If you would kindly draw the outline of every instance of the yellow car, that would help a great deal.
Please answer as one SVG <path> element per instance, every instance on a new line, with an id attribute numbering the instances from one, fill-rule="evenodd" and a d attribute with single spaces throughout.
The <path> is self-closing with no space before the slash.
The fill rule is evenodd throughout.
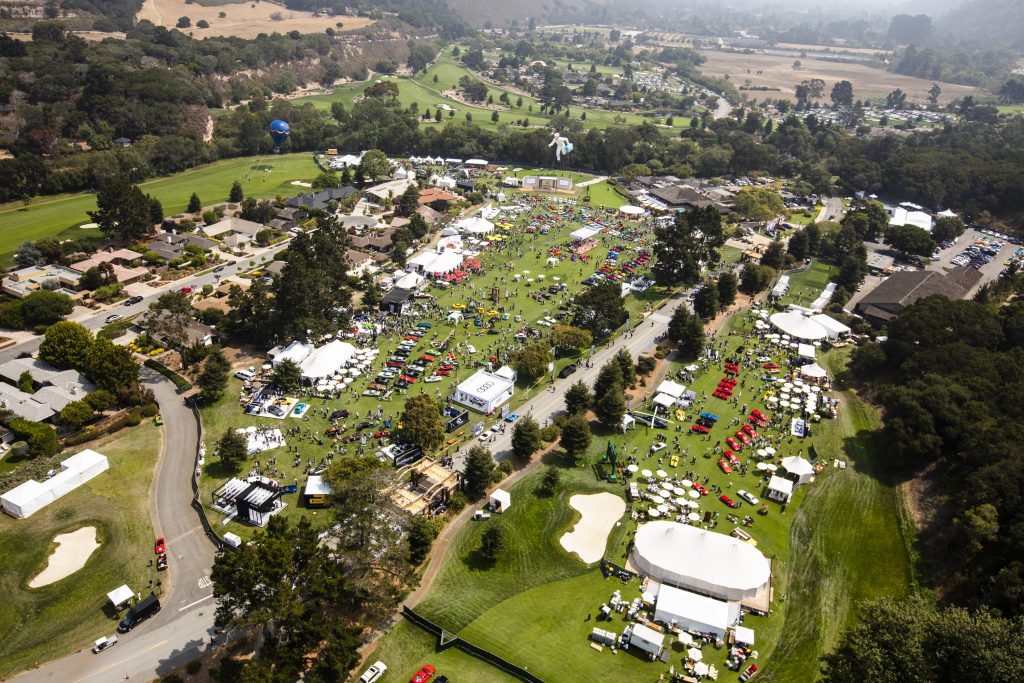
<path id="1" fill-rule="evenodd" d="M 457 310 L 464 310 L 466 307 L 466 305 L 461 303 L 456 303 L 452 305 L 453 308 Z"/>

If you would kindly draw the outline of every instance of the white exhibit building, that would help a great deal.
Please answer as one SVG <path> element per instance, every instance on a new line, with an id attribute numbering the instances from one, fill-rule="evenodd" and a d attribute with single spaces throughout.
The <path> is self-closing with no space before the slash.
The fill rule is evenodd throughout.
<path id="1" fill-rule="evenodd" d="M 61 471 L 43 482 L 29 480 L 9 491 L 0 498 L 4 511 L 17 518 L 27 518 L 42 508 L 74 490 L 83 484 L 109 469 L 108 459 L 100 453 L 87 449 L 68 458 L 61 463 Z"/>
<path id="2" fill-rule="evenodd" d="M 497 409 L 512 397 L 514 389 L 514 372 L 510 368 L 502 367 L 498 371 L 491 373 L 484 370 L 479 371 L 458 385 L 453 396 L 453 401 L 481 413 L 488 414 Z"/>

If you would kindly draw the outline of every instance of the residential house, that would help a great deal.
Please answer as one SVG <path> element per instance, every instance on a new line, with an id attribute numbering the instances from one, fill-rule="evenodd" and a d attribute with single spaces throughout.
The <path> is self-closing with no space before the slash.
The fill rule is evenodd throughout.
<path id="1" fill-rule="evenodd" d="M 23 418 L 36 421 L 45 421 L 61 410 L 70 403 L 83 399 L 90 393 L 96 390 L 95 385 L 75 370 L 60 370 L 40 360 L 31 358 L 17 358 L 0 365 L 0 376 L 4 381 L 0 383 L 0 402 L 5 402 L 8 409 Z M 29 373 L 37 390 L 32 393 L 23 392 L 17 385 L 24 372 Z"/>
<path id="2" fill-rule="evenodd" d="M 154 252 L 163 259 L 170 261 L 186 255 L 185 248 L 190 245 L 209 250 L 216 247 L 217 243 L 197 235 L 186 233 L 163 233 L 148 243 L 147 249 Z"/>
<path id="3" fill-rule="evenodd" d="M 124 248 L 115 250 L 99 251 L 84 260 L 71 264 L 70 269 L 82 273 L 92 268 L 97 268 L 104 264 L 109 264 L 113 269 L 114 278 L 121 284 L 129 284 L 138 281 L 149 272 L 148 268 L 133 264 L 141 258 L 141 254 Z"/>
<path id="4" fill-rule="evenodd" d="M 81 298 L 82 293 L 76 291 L 82 273 L 62 266 L 47 264 L 48 265 L 26 267 L 7 273 L 0 284 L 4 292 L 19 299 L 27 296 L 33 292 L 45 289 L 52 289 L 76 299 Z"/>
<path id="5" fill-rule="evenodd" d="M 374 265 L 374 261 L 368 253 L 353 249 L 349 249 L 346 254 L 346 258 L 351 268 L 347 272 L 349 275 L 358 276 Z"/>
<path id="6" fill-rule="evenodd" d="M 186 318 L 183 323 L 183 330 L 185 338 L 185 345 L 190 346 L 198 343 L 207 346 L 218 343 L 223 338 L 219 331 L 192 318 Z M 157 332 L 153 331 L 154 323 L 161 322 L 168 316 L 174 315 L 167 311 L 161 310 L 148 311 L 135 320 L 135 325 L 140 331 L 144 332 L 149 336 L 169 345 L 174 345 L 171 340 L 161 338 Z"/>
<path id="7" fill-rule="evenodd" d="M 201 232 L 210 237 L 217 237 L 223 240 L 227 236 L 231 234 L 236 234 L 249 236 L 250 240 L 255 238 L 256 234 L 267 228 L 262 224 L 237 217 L 228 217 L 212 225 L 203 227 Z"/>

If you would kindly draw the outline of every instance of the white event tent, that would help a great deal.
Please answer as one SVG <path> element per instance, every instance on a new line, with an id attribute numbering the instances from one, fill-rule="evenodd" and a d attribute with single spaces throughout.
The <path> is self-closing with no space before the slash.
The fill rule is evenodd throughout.
<path id="1" fill-rule="evenodd" d="M 754 597 L 769 584 L 770 576 L 770 564 L 763 554 L 753 546 L 730 536 L 668 521 L 654 521 L 641 525 L 636 532 L 632 561 L 641 573 L 653 577 L 666 584 L 697 591 L 723 600 L 736 601 Z"/>
<path id="2" fill-rule="evenodd" d="M 741 611 L 739 603 L 731 603 L 707 597 L 669 586 L 663 585 L 659 590 L 656 605 L 655 620 L 670 626 L 674 625 L 685 631 L 697 631 L 703 633 L 712 633 L 719 637 L 724 637 L 727 629 L 738 620 Z"/>
<path id="3" fill-rule="evenodd" d="M 814 469 L 811 463 L 802 457 L 796 456 L 791 456 L 781 460 L 781 467 L 789 474 L 796 477 L 796 485 L 808 483 L 814 474 Z"/>
<path id="4" fill-rule="evenodd" d="M 772 476 L 769 481 L 767 489 L 767 497 L 773 500 L 784 503 L 788 503 L 792 496 L 794 488 L 794 483 L 788 479 L 777 476 Z"/>
<path id="5" fill-rule="evenodd" d="M 0 496 L 0 503 L 5 511 L 17 518 L 27 518 L 42 508 L 74 490 L 83 484 L 109 469 L 109 462 L 105 456 L 90 449 L 86 449 L 64 460 L 61 464 L 61 471 L 43 482 L 29 480 Z"/>
<path id="6" fill-rule="evenodd" d="M 462 219 L 456 222 L 454 226 L 460 233 L 477 234 L 489 234 L 495 230 L 494 223 L 481 216 L 475 216 Z"/>
<path id="7" fill-rule="evenodd" d="M 308 382 L 314 382 L 332 375 L 346 364 L 355 353 L 355 347 L 349 343 L 338 340 L 334 340 L 323 346 L 315 349 L 300 363 L 302 379 Z"/>

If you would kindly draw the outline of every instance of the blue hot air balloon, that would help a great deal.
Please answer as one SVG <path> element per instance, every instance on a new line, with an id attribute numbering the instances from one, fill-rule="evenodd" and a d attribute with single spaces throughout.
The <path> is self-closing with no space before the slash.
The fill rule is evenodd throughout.
<path id="1" fill-rule="evenodd" d="M 275 152 L 279 151 L 280 146 L 286 141 L 290 134 L 290 127 L 288 123 L 282 120 L 273 120 L 269 126 L 269 131 L 275 146 Z"/>

